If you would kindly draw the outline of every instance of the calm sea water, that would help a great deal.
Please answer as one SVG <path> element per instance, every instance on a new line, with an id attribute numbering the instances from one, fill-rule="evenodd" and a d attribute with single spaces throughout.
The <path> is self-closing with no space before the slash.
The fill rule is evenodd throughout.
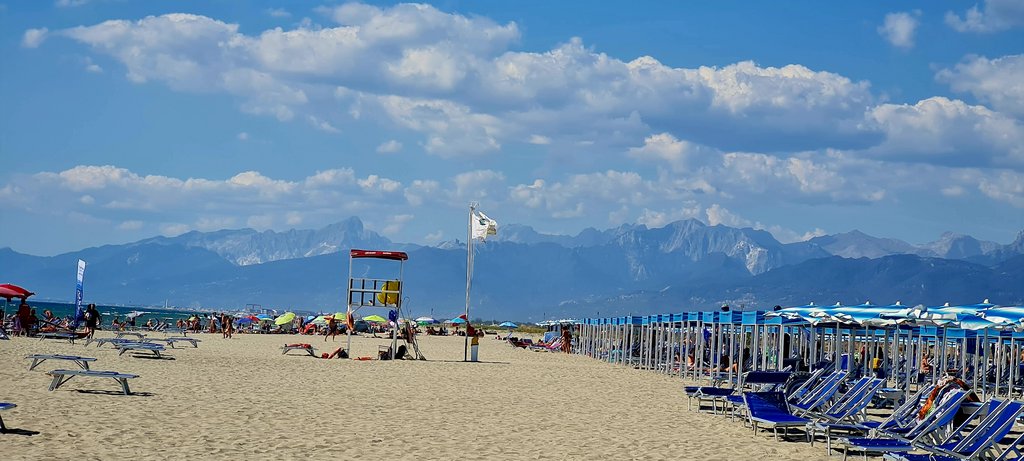
<path id="1" fill-rule="evenodd" d="M 136 318 L 136 325 L 145 325 L 148 320 L 165 321 L 173 325 L 179 319 L 185 319 L 197 313 L 192 311 L 170 310 L 165 310 L 161 308 L 149 308 L 97 305 L 97 310 L 102 314 L 102 323 L 109 326 L 115 317 L 124 321 L 128 313 L 136 311 L 145 312 L 140 316 Z M 38 318 L 43 318 L 43 311 L 48 309 L 57 317 L 62 318 L 75 315 L 75 305 L 70 303 L 36 302 L 29 299 L 30 306 L 36 309 Z M 18 305 L 17 299 L 4 306 L 4 301 L 0 297 L 0 308 L 5 309 L 8 315 L 16 312 Z M 213 312 L 203 312 L 208 314 Z"/>

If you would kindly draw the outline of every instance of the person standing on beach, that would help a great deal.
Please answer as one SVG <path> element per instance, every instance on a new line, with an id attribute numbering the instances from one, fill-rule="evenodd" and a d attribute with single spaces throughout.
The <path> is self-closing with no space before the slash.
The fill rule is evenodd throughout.
<path id="1" fill-rule="evenodd" d="M 101 316 L 96 308 L 95 304 L 90 303 L 87 308 L 85 313 L 86 327 L 87 338 L 92 338 L 101 320 Z"/>
<path id="2" fill-rule="evenodd" d="M 325 336 L 325 342 L 330 335 L 335 341 L 338 333 L 337 326 L 337 320 L 332 316 L 327 316 L 327 330 Z"/>

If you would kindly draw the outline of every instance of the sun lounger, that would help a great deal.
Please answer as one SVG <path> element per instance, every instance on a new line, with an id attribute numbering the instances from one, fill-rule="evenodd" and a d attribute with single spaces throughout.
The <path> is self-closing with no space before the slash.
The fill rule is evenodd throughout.
<path id="1" fill-rule="evenodd" d="M 128 336 L 132 336 L 137 339 L 143 339 L 147 336 L 145 334 L 132 331 L 119 331 L 115 333 L 116 338 L 125 338 Z"/>
<path id="2" fill-rule="evenodd" d="M 26 356 L 26 359 L 32 359 L 32 364 L 27 368 L 31 371 L 46 360 L 62 360 L 73 361 L 83 369 L 85 370 L 89 370 L 89 362 L 97 360 L 96 358 L 54 354 L 34 354 L 32 355 Z"/>
<path id="3" fill-rule="evenodd" d="M 137 378 L 139 375 L 121 373 L 112 371 L 74 370 L 69 370 L 59 369 L 48 372 L 53 378 L 49 387 L 49 391 L 54 391 L 76 376 L 99 377 L 113 379 L 119 383 L 124 394 L 128 395 L 132 394 L 129 388 L 128 379 Z"/>
<path id="4" fill-rule="evenodd" d="M 64 332 L 45 332 L 41 333 L 38 333 L 37 336 L 40 340 L 47 339 L 61 339 L 66 340 L 70 343 L 73 344 L 76 339 L 78 339 L 78 335 L 74 333 Z"/>
<path id="5" fill-rule="evenodd" d="M 122 343 L 136 343 L 141 341 L 136 339 L 120 338 L 115 338 L 108 337 L 104 338 L 95 338 L 88 340 L 85 344 L 87 345 L 95 342 L 98 348 L 108 343 L 116 345 Z"/>
<path id="6" fill-rule="evenodd" d="M 197 348 L 198 344 L 201 340 L 194 338 L 190 338 L 182 336 L 178 336 L 174 337 L 169 337 L 164 339 L 173 349 L 176 342 L 187 342 L 191 344 L 193 348 Z"/>
<path id="7" fill-rule="evenodd" d="M 837 444 L 843 447 L 844 461 L 850 450 L 862 451 L 866 459 L 868 452 L 889 452 L 910 451 L 914 448 L 914 444 L 929 438 L 940 438 L 939 433 L 944 433 L 943 428 L 950 425 L 961 404 L 968 397 L 969 391 L 957 389 L 940 403 L 922 420 L 910 430 L 903 434 L 887 434 L 883 437 L 869 438 L 854 437 L 837 439 Z"/>
<path id="8" fill-rule="evenodd" d="M 969 432 L 960 437 L 969 421 L 953 432 L 947 441 L 937 446 L 930 446 L 924 445 L 917 447 L 928 451 L 928 454 L 912 454 L 908 453 L 892 454 L 886 454 L 885 459 L 896 461 L 909 461 L 928 460 L 938 458 L 961 459 L 979 459 L 984 455 L 985 459 L 995 458 L 996 452 L 996 445 L 1010 433 L 1016 419 L 1024 412 L 1024 402 L 1010 401 L 1004 401 L 997 404 L 996 408 L 992 411 Z"/>
<path id="9" fill-rule="evenodd" d="M 286 354 L 292 350 L 301 350 L 306 352 L 309 356 L 316 357 L 315 350 L 313 346 L 309 344 L 298 344 L 288 345 L 286 344 L 282 349 L 282 355 Z"/>
<path id="10" fill-rule="evenodd" d="M 930 385 L 921 388 L 901 405 L 893 410 L 889 417 L 880 421 L 869 420 L 853 421 L 820 421 L 816 423 L 814 429 L 815 433 L 824 433 L 827 444 L 827 450 L 831 452 L 831 437 L 834 432 L 845 432 L 848 437 L 867 434 L 870 432 L 900 434 L 905 433 L 917 424 L 916 413 L 922 404 L 922 400 L 930 394 L 934 386 Z"/>
<path id="11" fill-rule="evenodd" d="M 772 429 L 776 440 L 779 440 L 778 431 L 779 427 L 784 429 L 784 436 L 788 434 L 788 428 L 793 427 L 806 428 L 810 420 L 806 418 L 794 415 L 790 412 L 783 392 L 748 392 L 743 394 L 744 401 L 747 408 L 748 419 L 755 433 L 759 427 L 767 427 Z"/>
<path id="12" fill-rule="evenodd" d="M 16 407 L 16 405 L 12 403 L 4 402 L 0 402 L 0 411 L 8 410 Z M 0 417 L 0 432 L 6 432 L 7 429 L 3 421 L 2 417 Z"/>
<path id="13" fill-rule="evenodd" d="M 884 379 L 865 377 L 859 380 L 839 399 L 824 413 L 813 413 L 813 423 L 808 427 L 809 437 L 812 445 L 817 434 L 821 433 L 826 438 L 826 450 L 831 453 L 831 430 L 837 425 L 862 422 L 865 418 L 866 409 L 876 392 L 884 384 Z"/>
<path id="14" fill-rule="evenodd" d="M 787 371 L 751 371 L 743 373 L 736 388 L 725 388 L 710 386 L 699 386 L 695 388 L 688 388 L 683 390 L 692 390 L 692 394 L 687 391 L 687 396 L 691 399 L 696 399 L 698 410 L 704 401 L 711 401 L 713 413 L 717 414 L 718 402 L 723 402 L 723 406 L 728 403 L 743 405 L 742 397 L 736 393 L 749 386 L 758 386 L 758 391 L 774 391 L 787 382 L 792 373 Z"/>
<path id="15" fill-rule="evenodd" d="M 152 352 L 156 357 L 160 358 L 162 357 L 161 352 L 166 349 L 163 345 L 151 343 L 133 342 L 128 342 L 126 343 L 115 343 L 115 347 L 119 350 L 118 356 L 122 355 L 128 351 L 145 351 Z"/>

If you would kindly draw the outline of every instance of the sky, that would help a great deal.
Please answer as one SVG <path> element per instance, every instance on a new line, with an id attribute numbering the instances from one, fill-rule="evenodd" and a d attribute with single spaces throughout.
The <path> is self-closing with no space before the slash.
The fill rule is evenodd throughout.
<path id="1" fill-rule="evenodd" d="M 465 237 L 470 201 L 500 224 L 526 224 L 544 233 L 575 234 L 586 228 L 606 229 L 634 223 L 656 228 L 681 219 L 768 230 L 783 243 L 854 230 L 920 244 L 949 231 L 1008 244 L 1024 226 L 1024 0 L 865 2 L 595 2 L 591 1 L 443 2 L 432 4 L 261 1 L 243 2 L 94 0 L 0 1 L 0 233 L 0 246 L 39 256 L 186 232 L 248 227 L 262 230 L 313 229 L 354 216 L 393 241 L 430 245 Z"/>

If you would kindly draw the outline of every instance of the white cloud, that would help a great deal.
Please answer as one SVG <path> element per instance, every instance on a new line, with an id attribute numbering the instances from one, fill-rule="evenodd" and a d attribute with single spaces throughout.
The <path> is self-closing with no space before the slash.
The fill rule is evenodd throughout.
<path id="1" fill-rule="evenodd" d="M 159 226 L 160 232 L 163 235 L 167 237 L 174 237 L 185 233 L 190 231 L 191 229 L 188 225 L 180 223 L 164 223 Z"/>
<path id="2" fill-rule="evenodd" d="M 551 144 L 552 141 L 550 137 L 535 134 L 531 134 L 527 142 L 531 144 L 540 145 L 546 145 Z"/>
<path id="3" fill-rule="evenodd" d="M 627 62 L 591 50 L 577 38 L 543 53 L 510 50 L 521 34 L 516 23 L 498 24 L 486 18 L 445 13 L 427 5 L 404 4 L 382 8 L 357 3 L 323 10 L 340 24 L 334 28 L 305 24 L 289 30 L 274 28 L 250 35 L 241 33 L 238 25 L 188 13 L 151 16 L 136 21 L 120 20 L 62 30 L 59 34 L 85 44 L 123 64 L 131 82 L 160 82 L 177 91 L 226 93 L 238 97 L 245 113 L 269 115 L 286 122 L 299 115 L 323 130 L 341 129 L 354 118 L 366 118 L 422 134 L 425 151 L 444 157 L 484 154 L 499 150 L 507 140 L 545 145 L 565 141 L 570 144 L 634 141 L 652 133 L 692 133 L 691 141 L 719 148 L 810 148 L 863 145 L 877 139 L 877 133 L 862 123 L 865 108 L 875 103 L 867 83 L 797 65 L 762 67 L 748 61 L 720 67 L 672 68 L 647 55 Z M 348 110 L 338 112 L 330 104 L 346 103 Z"/>
<path id="4" fill-rule="evenodd" d="M 1024 55 L 1019 54 L 993 59 L 970 55 L 952 69 L 943 69 L 937 73 L 936 80 L 949 84 L 954 91 L 971 93 L 975 97 L 998 110 L 1013 114 L 1019 117 L 1024 116 L 1024 59 Z"/>
<path id="5" fill-rule="evenodd" d="M 505 177 L 502 173 L 490 170 L 476 170 L 457 174 L 453 179 L 455 187 L 454 192 L 454 196 L 461 201 L 476 201 L 494 197 L 504 197 L 506 188 L 505 181 Z"/>
<path id="6" fill-rule="evenodd" d="M 870 154 L 889 159 L 943 165 L 966 166 L 993 166 L 1019 168 L 1024 167 L 1024 127 L 1019 121 L 1000 113 L 992 111 L 983 106 L 971 106 L 962 101 L 939 97 L 934 97 L 920 101 L 916 104 L 883 104 L 873 109 L 869 116 L 886 134 L 886 138 L 882 144 L 869 150 Z"/>
<path id="7" fill-rule="evenodd" d="M 117 227 L 119 230 L 132 231 L 141 230 L 145 224 L 139 220 L 128 220 L 120 222 Z"/>
<path id="8" fill-rule="evenodd" d="M 376 153 L 382 153 L 386 154 L 391 153 L 396 153 L 401 151 L 403 147 L 402 143 L 396 140 L 391 139 L 379 145 L 376 149 Z"/>
<path id="9" fill-rule="evenodd" d="M 266 15 L 276 18 L 287 18 L 291 17 L 291 13 L 286 10 L 282 8 L 269 8 L 265 10 Z"/>
<path id="10" fill-rule="evenodd" d="M 332 125 L 328 122 L 311 115 L 307 117 L 307 121 L 315 128 L 322 131 L 336 134 L 342 131 Z"/>
<path id="11" fill-rule="evenodd" d="M 981 176 L 978 189 L 987 196 L 993 199 L 1008 203 L 1017 208 L 1024 208 L 1024 175 L 1018 172 L 1006 171 L 1001 171 L 994 174 Z"/>
<path id="12" fill-rule="evenodd" d="M 913 48 L 915 31 L 918 25 L 918 18 L 921 13 L 918 9 L 912 12 L 902 12 L 890 13 L 885 16 L 883 25 L 878 27 L 877 32 L 892 45 L 900 48 L 907 49 Z"/>
<path id="13" fill-rule="evenodd" d="M 945 20 L 948 25 L 959 32 L 992 33 L 1024 25 L 1024 4 L 1018 0 L 983 0 L 984 5 L 982 9 L 975 5 L 965 12 L 963 17 L 951 11 L 946 13 Z"/>
<path id="14" fill-rule="evenodd" d="M 239 132 L 236 136 L 236 138 L 240 141 L 244 141 L 242 142 L 249 140 L 250 136 L 248 132 Z"/>
<path id="15" fill-rule="evenodd" d="M 628 155 L 641 159 L 653 159 L 666 162 L 676 170 L 681 170 L 688 167 L 693 166 L 698 157 L 715 155 L 715 153 L 704 147 L 688 141 L 678 139 L 670 133 L 662 133 L 649 136 L 645 138 L 643 147 L 633 147 L 628 150 Z"/>
<path id="16" fill-rule="evenodd" d="M 70 7 L 76 7 L 85 5 L 91 2 L 89 0 L 56 0 L 54 4 L 57 7 L 65 8 Z"/>
<path id="17" fill-rule="evenodd" d="M 381 229 L 381 233 L 387 236 L 394 236 L 401 232 L 405 226 L 416 217 L 412 214 L 398 214 L 390 217 L 386 225 Z"/>
<path id="18" fill-rule="evenodd" d="M 713 226 L 722 225 L 732 227 L 749 227 L 752 223 L 752 222 L 737 215 L 716 203 L 706 209 L 707 223 Z"/>
<path id="19" fill-rule="evenodd" d="M 24 32 L 21 44 L 26 48 L 37 48 L 47 38 L 49 30 L 44 27 L 43 28 L 33 29 L 29 29 Z"/>

